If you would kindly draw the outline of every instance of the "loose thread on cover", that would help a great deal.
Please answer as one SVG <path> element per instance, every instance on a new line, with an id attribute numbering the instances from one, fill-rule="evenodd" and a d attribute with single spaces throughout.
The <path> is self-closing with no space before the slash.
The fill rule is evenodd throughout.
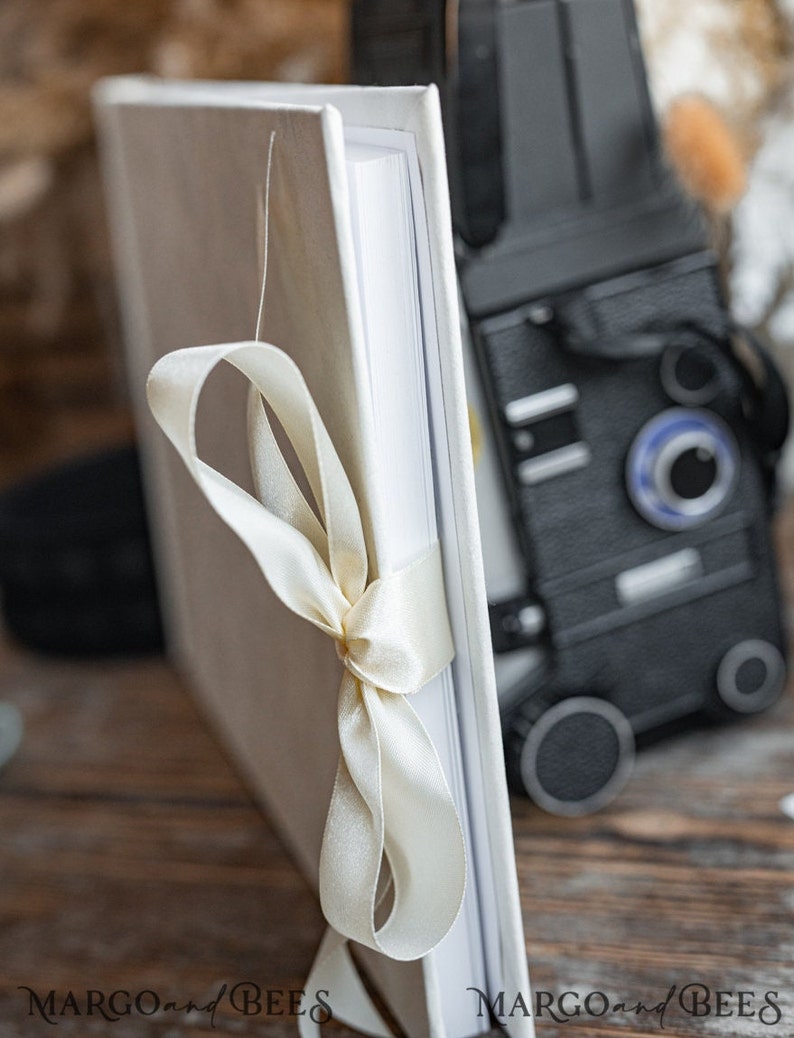
<path id="1" fill-rule="evenodd" d="M 261 325 L 263 317 L 268 264 L 269 228 L 269 205 L 273 150 L 276 133 L 274 129 L 270 135 L 267 160 L 264 196 L 264 231 L 263 254 L 263 270 L 258 309 L 254 338 L 257 342 L 261 341 Z"/>

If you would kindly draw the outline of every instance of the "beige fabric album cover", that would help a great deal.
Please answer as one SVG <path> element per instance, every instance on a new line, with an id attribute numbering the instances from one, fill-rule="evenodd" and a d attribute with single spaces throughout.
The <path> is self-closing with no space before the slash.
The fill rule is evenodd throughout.
<path id="1" fill-rule="evenodd" d="M 379 436 L 376 389 L 361 311 L 361 246 L 350 200 L 352 162 L 404 151 L 417 237 L 419 297 L 427 362 L 435 491 L 446 594 L 456 655 L 451 672 L 457 703 L 441 739 L 462 768 L 459 801 L 470 876 L 459 919 L 437 947 L 418 961 L 399 962 L 365 948 L 361 958 L 406 1034 L 468 1038 L 490 1027 L 470 986 L 530 998 L 496 696 L 476 509 L 440 110 L 435 88 L 294 87 L 282 84 L 179 83 L 125 76 L 100 84 L 95 100 L 124 317 L 129 376 L 138 422 L 151 523 L 172 651 L 204 708 L 311 884 L 317 886 L 321 845 L 339 757 L 336 711 L 341 665 L 328 636 L 283 606 L 246 548 L 211 507 L 149 412 L 145 397 L 146 378 L 156 361 L 173 350 L 254 340 L 267 228 L 268 262 L 261 339 L 285 352 L 297 365 L 354 489 L 373 575 L 388 567 L 393 506 L 375 445 Z M 246 425 L 247 379 L 227 363 L 210 373 L 196 416 L 197 448 L 204 461 L 251 492 Z M 517 1016 L 505 1024 L 512 1035 L 532 1038 L 532 1019 Z M 411 697 L 423 719 L 432 715 L 428 686 Z M 359 202 L 364 216 L 379 203 L 377 197 Z M 388 448 L 399 461 L 399 428 Z"/>

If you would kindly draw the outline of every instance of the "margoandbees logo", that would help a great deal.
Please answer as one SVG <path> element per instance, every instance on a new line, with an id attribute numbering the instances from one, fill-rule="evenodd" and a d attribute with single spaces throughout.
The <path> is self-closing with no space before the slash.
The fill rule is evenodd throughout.
<path id="1" fill-rule="evenodd" d="M 74 1017 L 94 1017 L 113 1023 L 132 1017 L 160 1017 L 171 1014 L 203 1019 L 214 1028 L 218 1012 L 245 1017 L 294 1017 L 307 1016 L 317 1024 L 327 1023 L 333 1017 L 328 990 L 319 990 L 307 995 L 306 991 L 265 988 L 251 981 L 242 981 L 231 986 L 223 983 L 213 998 L 203 1001 L 165 997 L 150 988 L 135 992 L 119 989 L 108 992 L 97 989 L 58 991 L 42 991 L 23 984 L 17 988 L 27 998 L 27 1015 L 53 1026 Z"/>
<path id="2" fill-rule="evenodd" d="M 547 1019 L 559 1024 L 583 1018 L 593 1019 L 614 1016 L 655 1017 L 660 1028 L 664 1030 L 666 1014 L 681 1013 L 690 1019 L 721 1018 L 753 1019 L 770 1028 L 783 1020 L 779 991 L 734 990 L 716 989 L 698 981 L 679 987 L 673 984 L 660 999 L 639 1000 L 612 998 L 602 991 L 581 992 L 569 989 L 558 994 L 537 989 L 530 998 L 519 992 L 510 993 L 501 991 L 491 998 L 477 987 L 466 988 L 476 999 L 476 1016 L 482 1017 L 492 1016 L 502 1024 L 518 1017 L 533 1017 L 537 1020 Z"/>

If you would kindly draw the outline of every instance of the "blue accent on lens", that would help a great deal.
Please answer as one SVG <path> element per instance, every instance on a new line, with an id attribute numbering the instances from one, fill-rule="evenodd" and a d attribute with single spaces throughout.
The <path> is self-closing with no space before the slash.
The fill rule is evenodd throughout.
<path id="1" fill-rule="evenodd" d="M 708 411 L 685 408 L 672 408 L 660 413 L 643 426 L 634 441 L 627 460 L 626 477 L 629 496 L 640 515 L 656 527 L 667 530 L 683 530 L 703 524 L 720 510 L 735 486 L 739 468 L 739 451 L 731 430 L 719 417 Z M 700 497 L 684 499 L 677 495 L 670 481 L 672 466 L 681 455 L 693 449 L 705 449 L 713 459 L 716 470 L 714 482 Z"/>

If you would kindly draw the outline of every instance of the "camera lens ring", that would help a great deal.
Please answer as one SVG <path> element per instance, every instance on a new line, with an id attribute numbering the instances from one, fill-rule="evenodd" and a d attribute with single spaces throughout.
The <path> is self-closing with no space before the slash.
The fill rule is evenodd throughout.
<path id="1" fill-rule="evenodd" d="M 689 452 L 705 452 L 716 462 L 717 454 L 711 450 L 712 444 L 705 441 L 700 432 L 694 430 L 678 436 L 666 444 L 659 452 L 655 471 L 664 500 L 669 502 L 682 514 L 699 516 L 716 508 L 723 499 L 729 483 L 729 474 L 724 468 L 718 471 L 718 476 L 705 493 L 692 497 L 682 496 L 673 486 L 673 470 L 676 462 Z"/>
<path id="2" fill-rule="evenodd" d="M 655 416 L 640 429 L 631 446 L 626 464 L 626 481 L 629 497 L 639 514 L 652 525 L 663 530 L 679 531 L 702 525 L 720 511 L 738 482 L 740 458 L 738 445 L 728 426 L 712 412 L 688 408 L 670 408 Z M 703 453 L 703 463 L 713 467 L 714 475 L 710 485 L 701 493 L 685 496 L 674 487 L 673 467 L 688 453 Z"/>
<path id="3" fill-rule="evenodd" d="M 759 713 L 777 699 L 785 684 L 786 668 L 784 659 L 779 649 L 771 643 L 762 639 L 747 639 L 738 643 L 726 652 L 719 664 L 716 677 L 717 691 L 723 703 L 732 710 L 742 714 Z M 739 672 L 743 664 L 760 661 L 765 671 L 764 679 L 758 687 L 750 692 L 742 691 L 739 682 Z"/>

